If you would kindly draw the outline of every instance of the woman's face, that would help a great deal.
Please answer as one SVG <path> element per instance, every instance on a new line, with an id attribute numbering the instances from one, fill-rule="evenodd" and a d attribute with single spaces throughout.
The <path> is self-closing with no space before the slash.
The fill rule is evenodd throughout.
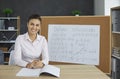
<path id="1" fill-rule="evenodd" d="M 39 32 L 41 25 L 40 21 L 37 19 L 31 19 L 27 24 L 28 29 L 28 33 L 34 35 L 35 35 Z"/>

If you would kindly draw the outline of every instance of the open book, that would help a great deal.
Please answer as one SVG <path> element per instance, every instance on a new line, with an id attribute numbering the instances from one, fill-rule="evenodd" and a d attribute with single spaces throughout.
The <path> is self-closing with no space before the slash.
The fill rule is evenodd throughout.
<path id="1" fill-rule="evenodd" d="M 28 77 L 26 76 L 31 77 L 39 77 L 41 75 L 39 74 L 45 73 L 58 77 L 60 77 L 60 68 L 57 67 L 52 65 L 45 65 L 43 68 L 35 69 L 22 68 L 16 75 L 17 76 L 24 76 Z"/>

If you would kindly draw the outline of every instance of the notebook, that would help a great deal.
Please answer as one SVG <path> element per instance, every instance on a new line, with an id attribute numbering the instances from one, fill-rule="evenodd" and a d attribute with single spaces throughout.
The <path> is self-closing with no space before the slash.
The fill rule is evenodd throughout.
<path id="1" fill-rule="evenodd" d="M 49 74 L 56 77 L 60 77 L 60 68 L 57 67 L 52 65 L 46 65 L 42 68 L 36 69 L 22 68 L 16 75 L 16 76 L 20 76 L 31 77 L 39 77 L 42 73 L 46 74 L 44 73 Z"/>

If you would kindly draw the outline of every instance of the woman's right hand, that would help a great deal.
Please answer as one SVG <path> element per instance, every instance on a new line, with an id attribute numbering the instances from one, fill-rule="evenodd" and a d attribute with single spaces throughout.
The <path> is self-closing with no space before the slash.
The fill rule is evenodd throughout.
<path id="1" fill-rule="evenodd" d="M 33 69 L 34 67 L 33 61 L 32 63 L 28 63 L 26 66 L 26 68 L 28 68 Z"/>

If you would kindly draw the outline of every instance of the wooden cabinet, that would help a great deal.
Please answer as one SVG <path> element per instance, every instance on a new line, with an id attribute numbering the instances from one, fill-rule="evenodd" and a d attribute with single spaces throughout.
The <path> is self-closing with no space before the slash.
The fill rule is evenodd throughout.
<path id="1" fill-rule="evenodd" d="M 4 58 L 5 64 L 8 63 L 9 60 L 10 50 L 14 45 L 16 37 L 20 34 L 20 17 L 18 16 L 16 17 L 0 17 L 0 50 L 2 50 L 4 54 Z"/>

